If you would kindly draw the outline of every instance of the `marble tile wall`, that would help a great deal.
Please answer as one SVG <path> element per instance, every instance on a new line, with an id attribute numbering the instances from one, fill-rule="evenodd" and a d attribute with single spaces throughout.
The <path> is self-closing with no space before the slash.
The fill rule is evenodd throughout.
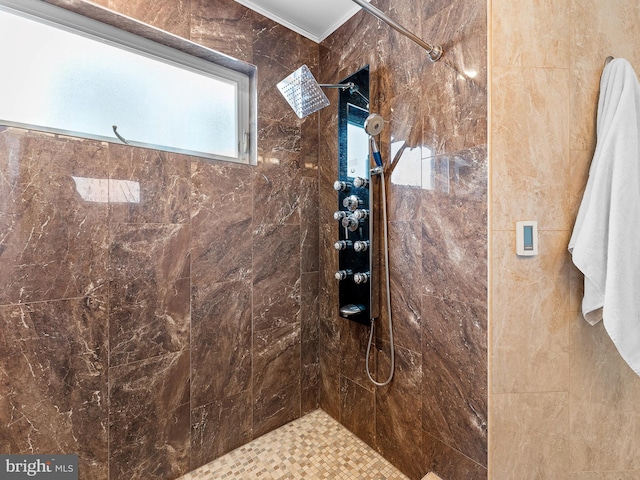
<path id="1" fill-rule="evenodd" d="M 516 478 L 521 479 L 564 478 L 573 480 L 639 478 L 640 443 L 638 434 L 640 410 L 637 403 L 629 400 L 639 394 L 640 380 L 620 358 L 601 325 L 590 327 L 579 315 L 583 278 L 570 262 L 567 247 L 595 146 L 595 123 L 600 76 L 607 55 L 626 57 L 639 72 L 640 7 L 633 1 L 606 3 L 590 0 L 568 0 L 544 2 L 493 0 L 491 16 L 491 120 L 491 259 L 490 418 L 489 478 Z M 527 219 L 539 220 L 540 256 L 520 260 L 514 253 L 515 232 L 514 222 Z"/>
<path id="2" fill-rule="evenodd" d="M 414 0 L 405 2 L 373 1 L 378 8 L 428 41 L 441 43 L 446 51 L 443 61 L 431 65 L 422 49 L 362 11 L 321 44 L 320 62 L 321 82 L 336 83 L 368 63 L 371 73 L 371 110 L 381 113 L 388 122 L 381 138 L 383 157 L 397 160 L 387 176 L 392 304 L 396 350 L 396 370 L 392 384 L 378 389 L 365 376 L 365 356 L 369 328 L 337 317 L 336 284 L 333 273 L 337 268 L 337 256 L 332 246 L 338 234 L 332 215 L 338 204 L 331 186 L 337 175 L 336 110 L 329 108 L 320 111 L 320 363 L 321 367 L 320 406 L 363 439 L 411 478 L 419 479 L 432 469 L 445 479 L 487 479 L 487 127 L 486 2 L 456 0 L 425 2 Z M 371 367 L 378 379 L 386 379 L 390 365 L 386 308 L 382 310 Z"/>
<path id="3" fill-rule="evenodd" d="M 81 480 L 173 479 L 317 407 L 320 364 L 318 350 L 319 275 L 318 244 L 317 115 L 300 122 L 277 91 L 275 84 L 303 63 L 318 70 L 318 45 L 229 0 L 189 0 L 139 1 L 101 0 L 103 6 L 258 66 L 259 120 L 259 157 L 257 166 L 238 165 L 143 149 L 0 127 L 0 379 L 0 450 L 4 453 L 79 453 Z M 77 192 L 73 177 L 128 180 L 140 183 L 140 203 L 101 203 L 84 201 Z M 77 0 L 51 0 L 89 13 L 97 7 Z"/>

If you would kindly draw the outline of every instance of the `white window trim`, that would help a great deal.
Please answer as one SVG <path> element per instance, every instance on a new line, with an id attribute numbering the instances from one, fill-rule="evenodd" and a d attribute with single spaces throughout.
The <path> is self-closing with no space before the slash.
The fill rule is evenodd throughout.
<path id="1" fill-rule="evenodd" d="M 69 7 L 64 1 L 64 8 L 49 4 L 57 1 L 51 0 L 47 3 L 41 0 L 0 0 L 0 8 L 9 12 L 29 17 L 76 34 L 87 36 L 132 52 L 203 74 L 228 79 L 237 83 L 239 122 L 237 136 L 239 140 L 238 150 L 239 154 L 238 158 L 179 149 L 153 146 L 131 141 L 131 145 L 191 155 L 212 159 L 257 165 L 257 108 L 256 67 L 202 46 L 195 43 L 96 5 L 74 0 Z M 10 121 L 2 121 L 5 125 L 44 131 L 116 143 L 121 142 L 115 137 L 99 137 L 38 126 L 17 124 Z M 75 6 L 82 14 L 72 11 Z"/>

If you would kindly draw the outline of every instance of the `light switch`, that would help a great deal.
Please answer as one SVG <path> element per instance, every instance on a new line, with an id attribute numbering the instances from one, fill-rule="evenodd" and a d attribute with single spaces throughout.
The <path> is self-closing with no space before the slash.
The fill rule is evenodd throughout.
<path id="1" fill-rule="evenodd" d="M 516 254 L 519 256 L 534 256 L 538 254 L 538 242 L 537 221 L 521 221 L 516 223 Z"/>

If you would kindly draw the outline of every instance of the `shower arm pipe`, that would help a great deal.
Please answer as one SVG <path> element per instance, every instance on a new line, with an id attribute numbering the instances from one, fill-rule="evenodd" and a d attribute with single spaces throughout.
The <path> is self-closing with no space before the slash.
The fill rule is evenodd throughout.
<path id="1" fill-rule="evenodd" d="M 335 88 L 344 90 L 349 89 L 351 89 L 355 88 L 355 84 L 352 82 L 347 82 L 349 83 L 341 84 L 317 84 L 321 87 L 326 88 Z"/>
<path id="2" fill-rule="evenodd" d="M 390 18 L 388 16 L 378 9 L 364 0 L 351 0 L 355 3 L 358 4 L 361 8 L 382 21 L 395 30 L 404 35 L 426 50 L 431 61 L 434 62 L 440 59 L 443 53 L 442 47 L 438 45 L 432 45 L 425 42 L 414 34 Z"/>

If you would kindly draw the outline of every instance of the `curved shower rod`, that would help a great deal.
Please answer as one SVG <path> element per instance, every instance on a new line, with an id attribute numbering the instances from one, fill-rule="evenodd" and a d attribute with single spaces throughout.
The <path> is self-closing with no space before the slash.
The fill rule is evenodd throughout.
<path id="1" fill-rule="evenodd" d="M 351 0 L 355 3 L 358 4 L 361 8 L 384 22 L 392 28 L 404 35 L 420 46 L 424 48 L 427 52 L 431 61 L 434 62 L 440 59 L 443 53 L 442 47 L 438 45 L 432 45 L 425 42 L 414 34 L 390 18 L 381 11 L 364 0 Z"/>

